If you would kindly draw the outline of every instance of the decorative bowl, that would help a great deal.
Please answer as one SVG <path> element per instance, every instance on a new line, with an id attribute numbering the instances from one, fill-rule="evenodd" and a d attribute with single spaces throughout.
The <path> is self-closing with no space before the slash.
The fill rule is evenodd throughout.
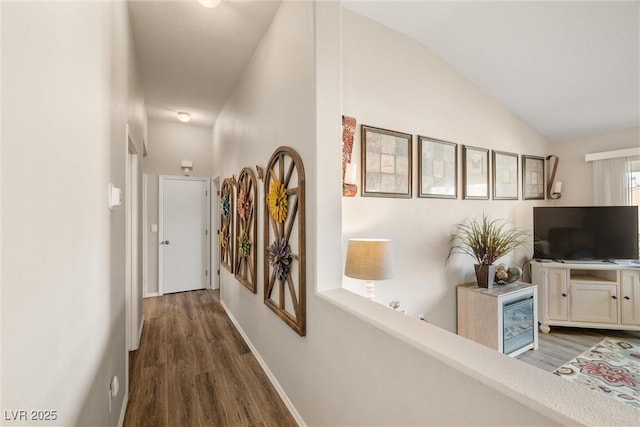
<path id="1" fill-rule="evenodd" d="M 511 267 L 507 268 L 504 264 L 501 264 L 497 267 L 496 276 L 494 283 L 498 285 L 504 285 L 512 283 L 518 280 L 522 275 L 522 270 L 518 267 Z"/>

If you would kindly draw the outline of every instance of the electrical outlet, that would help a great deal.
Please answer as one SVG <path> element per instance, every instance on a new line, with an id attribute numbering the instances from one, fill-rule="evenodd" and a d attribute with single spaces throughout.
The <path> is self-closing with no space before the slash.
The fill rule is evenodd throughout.
<path id="1" fill-rule="evenodd" d="M 109 397 L 109 411 L 111 414 L 112 408 L 112 402 L 113 400 L 117 395 L 119 391 L 119 385 L 118 376 L 113 376 L 109 384 L 109 389 L 108 393 Z"/>
<path id="2" fill-rule="evenodd" d="M 110 385 L 111 397 L 114 398 L 116 397 L 119 391 L 119 381 L 117 376 L 114 376 L 111 381 Z"/>

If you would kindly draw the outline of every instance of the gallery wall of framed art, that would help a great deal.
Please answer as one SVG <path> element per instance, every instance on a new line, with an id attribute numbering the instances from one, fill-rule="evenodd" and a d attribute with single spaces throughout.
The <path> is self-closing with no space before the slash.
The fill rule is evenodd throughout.
<path id="1" fill-rule="evenodd" d="M 416 197 L 420 198 L 476 200 L 545 200 L 545 156 L 526 155 L 448 141 L 424 135 L 415 135 L 417 171 L 414 175 L 413 133 L 362 124 L 360 128 L 360 197 L 413 198 L 413 181 L 416 180 Z M 345 129 L 350 130 L 351 136 L 356 125 L 355 118 L 343 116 L 343 138 Z M 352 136 L 350 140 L 348 165 L 353 173 L 358 167 L 351 156 Z M 343 192 L 344 196 L 354 197 L 357 186 L 351 186 L 351 192 Z M 342 179 L 345 183 L 347 179 L 343 153 Z M 345 127 L 345 118 L 349 120 L 350 127 Z"/>

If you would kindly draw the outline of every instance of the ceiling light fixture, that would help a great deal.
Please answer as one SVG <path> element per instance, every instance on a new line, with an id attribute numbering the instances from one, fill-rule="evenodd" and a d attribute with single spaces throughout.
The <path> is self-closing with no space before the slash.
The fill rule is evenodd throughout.
<path id="1" fill-rule="evenodd" d="M 221 0 L 197 0 L 199 4 L 207 8 L 214 8 L 218 6 L 220 4 Z"/>
<path id="2" fill-rule="evenodd" d="M 178 120 L 182 121 L 180 122 L 186 123 L 190 121 L 191 117 L 191 116 L 189 113 L 185 112 L 178 112 L 177 115 Z"/>

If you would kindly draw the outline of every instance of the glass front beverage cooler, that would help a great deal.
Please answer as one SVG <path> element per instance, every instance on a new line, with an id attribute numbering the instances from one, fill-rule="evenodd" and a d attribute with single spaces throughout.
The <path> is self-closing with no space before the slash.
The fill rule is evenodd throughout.
<path id="1" fill-rule="evenodd" d="M 503 354 L 510 354 L 534 342 L 534 335 L 536 326 L 534 323 L 534 297 L 531 295 L 526 297 L 504 302 L 503 308 Z"/>

